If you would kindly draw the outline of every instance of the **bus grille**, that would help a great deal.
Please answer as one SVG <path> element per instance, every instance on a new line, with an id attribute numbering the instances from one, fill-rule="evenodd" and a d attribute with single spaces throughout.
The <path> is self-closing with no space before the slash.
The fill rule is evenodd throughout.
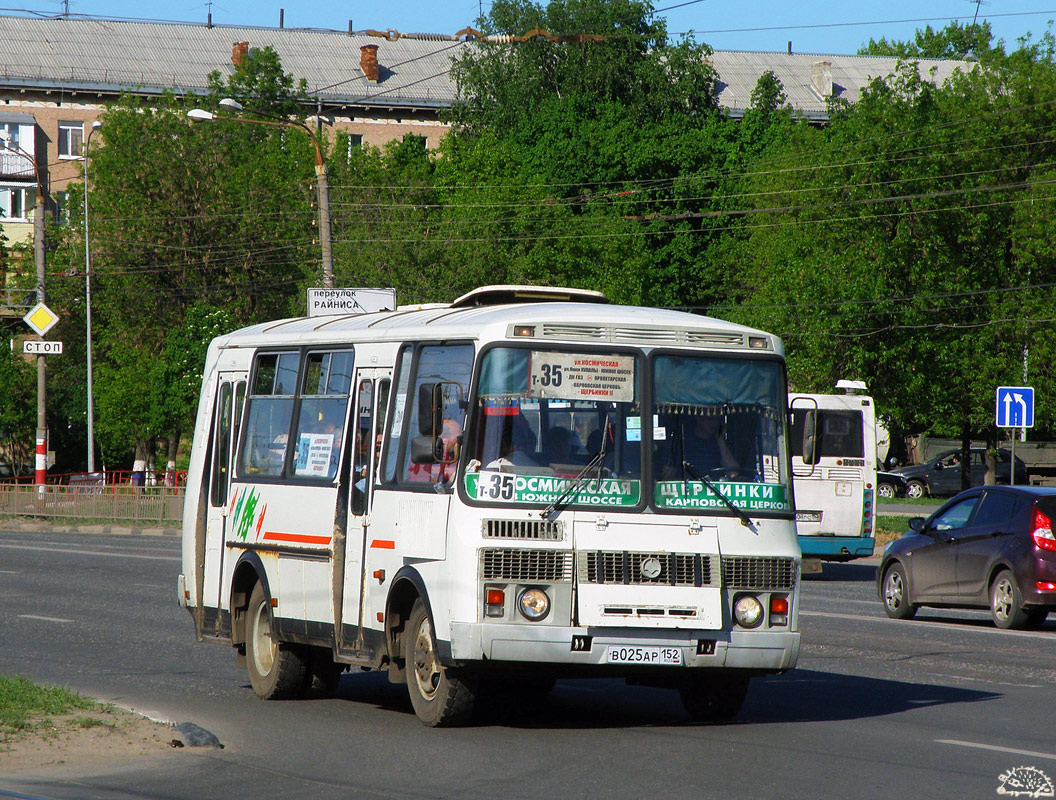
<path id="1" fill-rule="evenodd" d="M 760 557 L 740 556 L 738 557 L 723 557 L 722 562 L 723 583 L 728 587 L 743 589 L 792 591 L 795 583 L 795 560 L 791 558 L 775 557 Z"/>
<path id="2" fill-rule="evenodd" d="M 829 480 L 862 480 L 862 470 L 854 467 L 834 467 L 826 469 L 826 475 Z"/>
<path id="3" fill-rule="evenodd" d="M 481 551 L 481 576 L 483 580 L 494 580 L 532 582 L 572 582 L 572 553 L 567 551 L 546 550 L 485 549 Z"/>
<path id="4" fill-rule="evenodd" d="M 648 584 L 682 586 L 708 586 L 717 585 L 719 571 L 716 567 L 718 556 L 691 554 L 647 553 L 612 551 L 589 551 L 580 554 L 579 565 L 579 579 L 581 583 L 598 584 Z M 658 564 L 660 572 L 654 574 Z"/>
<path id="5" fill-rule="evenodd" d="M 488 519 L 483 521 L 483 538 L 500 539 L 510 539 L 552 541 L 564 541 L 564 524 L 559 521 L 535 520 L 516 520 Z"/>

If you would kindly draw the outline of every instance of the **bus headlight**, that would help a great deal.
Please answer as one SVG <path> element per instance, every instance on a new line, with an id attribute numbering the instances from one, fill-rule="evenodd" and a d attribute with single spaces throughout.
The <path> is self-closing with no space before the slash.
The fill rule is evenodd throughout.
<path id="1" fill-rule="evenodd" d="M 763 618 L 763 607 L 755 597 L 750 595 L 741 595 L 735 599 L 733 610 L 734 618 L 738 625 L 745 628 L 754 628 L 760 625 Z"/>
<path id="2" fill-rule="evenodd" d="M 529 588 L 520 593 L 517 604 L 521 615 L 530 621 L 539 621 L 545 618 L 549 611 L 550 601 L 547 595 L 543 590 L 536 588 Z"/>

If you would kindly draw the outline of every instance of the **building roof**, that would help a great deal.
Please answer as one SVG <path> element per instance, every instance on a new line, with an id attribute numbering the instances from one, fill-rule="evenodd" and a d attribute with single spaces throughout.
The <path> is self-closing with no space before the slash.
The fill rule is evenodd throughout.
<path id="1" fill-rule="evenodd" d="M 716 51 L 710 60 L 718 75 L 718 103 L 736 117 L 748 108 L 759 77 L 768 71 L 773 71 L 783 87 L 789 105 L 808 118 L 821 120 L 827 118 L 826 97 L 841 98 L 853 104 L 860 99 L 862 89 L 876 78 L 884 78 L 896 72 L 898 58 L 878 56 L 803 54 L 725 51 Z M 957 70 L 967 71 L 977 66 L 973 61 L 918 59 L 921 76 L 929 77 L 940 85 Z"/>
<path id="2" fill-rule="evenodd" d="M 328 103 L 338 103 L 420 107 L 448 106 L 454 98 L 454 85 L 449 76 L 452 55 L 465 44 L 449 40 L 399 39 L 392 41 L 375 36 L 315 30 L 114 21 L 95 19 L 0 17 L 0 41 L 5 42 L 0 55 L 0 83 L 7 86 L 108 92 L 134 90 L 150 93 L 169 91 L 204 94 L 208 88 L 207 75 L 216 69 L 225 77 L 233 72 L 232 49 L 238 42 L 247 42 L 251 48 L 274 47 L 286 72 L 307 81 L 310 94 Z M 378 44 L 379 78 L 377 83 L 369 82 L 360 66 L 360 46 Z"/>
<path id="3" fill-rule="evenodd" d="M 205 93 L 208 73 L 218 69 L 225 78 L 233 72 L 232 49 L 240 41 L 254 47 L 273 46 L 287 73 L 307 81 L 310 95 L 326 104 L 424 108 L 445 107 L 455 99 L 455 86 L 450 76 L 451 58 L 469 45 L 450 36 L 384 36 L 321 30 L 123 21 L 81 18 L 44 18 L 0 16 L 0 87 L 113 93 L 129 90 L 150 94 L 168 90 L 180 93 Z M 854 102 L 871 79 L 894 73 L 898 60 L 890 57 L 716 51 L 710 59 L 718 74 L 718 100 L 734 117 L 744 113 L 760 75 L 772 70 L 783 85 L 789 104 L 803 115 L 820 120 L 827 118 L 825 93 Z M 921 60 L 921 70 L 941 83 L 957 69 L 972 68 L 971 62 Z M 379 81 L 368 81 L 360 65 L 360 47 L 378 45 Z"/>

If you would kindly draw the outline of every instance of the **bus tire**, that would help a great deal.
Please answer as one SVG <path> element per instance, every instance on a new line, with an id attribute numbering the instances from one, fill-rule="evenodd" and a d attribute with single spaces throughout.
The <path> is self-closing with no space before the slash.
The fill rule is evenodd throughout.
<path id="1" fill-rule="evenodd" d="M 728 722 L 734 718 L 741 708 L 746 696 L 750 680 L 749 676 L 716 674 L 712 673 L 698 678 L 679 687 L 680 698 L 686 711 L 694 721 L 712 723 Z"/>
<path id="2" fill-rule="evenodd" d="M 474 708 L 477 687 L 474 679 L 440 664 L 432 623 L 421 598 L 415 600 L 402 638 L 408 689 L 412 706 L 417 717 L 426 725 L 432 727 L 458 726 L 468 721 Z"/>
<path id="3" fill-rule="evenodd" d="M 274 641 L 272 634 L 272 616 L 270 600 L 262 584 L 258 582 L 254 587 L 247 611 L 246 636 L 246 663 L 253 691 L 259 698 L 271 700 L 293 699 L 303 696 L 309 680 L 309 664 L 303 649 L 294 645 Z"/>

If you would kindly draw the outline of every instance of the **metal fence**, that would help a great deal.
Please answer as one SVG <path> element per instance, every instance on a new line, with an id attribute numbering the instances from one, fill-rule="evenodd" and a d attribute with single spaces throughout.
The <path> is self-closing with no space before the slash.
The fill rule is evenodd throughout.
<path id="1" fill-rule="evenodd" d="M 6 484 L 0 486 L 0 515 L 143 522 L 178 526 L 181 521 L 184 495 L 184 488 L 74 485 L 49 485 L 41 486 Z"/>

